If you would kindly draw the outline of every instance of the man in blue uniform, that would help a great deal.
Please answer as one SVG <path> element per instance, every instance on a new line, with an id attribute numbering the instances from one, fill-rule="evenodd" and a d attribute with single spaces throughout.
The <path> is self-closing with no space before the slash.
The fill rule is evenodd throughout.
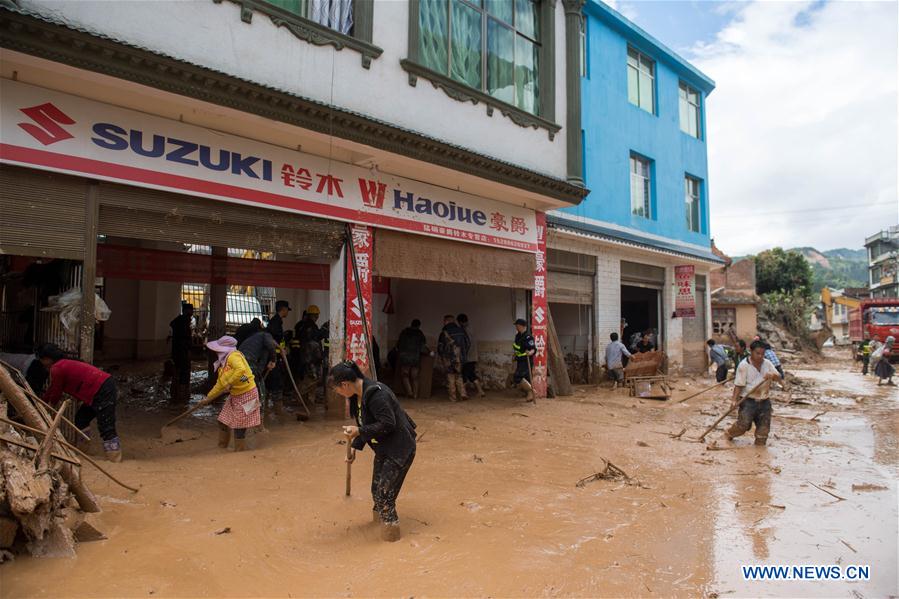
<path id="1" fill-rule="evenodd" d="M 516 369 L 513 377 L 513 381 L 516 387 L 525 393 L 527 401 L 534 401 L 534 395 L 532 385 L 531 375 L 533 364 L 533 357 L 536 353 L 536 346 L 533 336 L 528 333 L 528 327 L 527 322 L 523 319 L 517 319 L 514 324 L 517 330 L 517 334 L 513 343 L 513 349 L 516 362 Z"/>

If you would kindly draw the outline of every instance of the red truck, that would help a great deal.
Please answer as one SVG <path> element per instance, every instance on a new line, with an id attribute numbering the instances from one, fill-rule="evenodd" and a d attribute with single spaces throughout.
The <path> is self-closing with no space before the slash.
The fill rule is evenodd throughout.
<path id="1" fill-rule="evenodd" d="M 861 301 L 860 307 L 849 311 L 849 337 L 857 351 L 862 341 L 876 338 L 882 342 L 889 336 L 893 336 L 899 340 L 899 298 L 881 298 L 879 299 L 866 299 Z M 892 361 L 899 361 L 899 351 L 894 351 Z"/>

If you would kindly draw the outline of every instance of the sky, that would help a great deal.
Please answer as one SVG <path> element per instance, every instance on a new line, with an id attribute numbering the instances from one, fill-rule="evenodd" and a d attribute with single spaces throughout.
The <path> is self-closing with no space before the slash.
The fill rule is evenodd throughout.
<path id="1" fill-rule="evenodd" d="M 607 3 L 710 76 L 717 84 L 706 105 L 711 233 L 718 247 L 732 256 L 753 253 L 769 247 L 862 248 L 865 238 L 899 221 L 899 188 L 897 184 L 897 45 L 899 41 L 899 2 L 887 1 L 764 0 L 760 1 L 618 0 Z"/>

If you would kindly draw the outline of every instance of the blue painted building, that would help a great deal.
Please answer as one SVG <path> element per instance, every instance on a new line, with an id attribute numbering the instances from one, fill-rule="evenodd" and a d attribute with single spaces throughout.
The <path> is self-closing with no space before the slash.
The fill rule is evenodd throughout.
<path id="1" fill-rule="evenodd" d="M 588 261 L 595 274 L 590 305 L 582 301 L 576 312 L 566 294 L 558 293 L 553 310 L 560 330 L 575 330 L 567 323 L 589 319 L 593 324 L 590 340 L 581 339 L 580 346 L 593 346 L 598 364 L 602 362 L 602 350 L 612 331 L 624 336 L 626 344 L 637 333 L 650 330 L 660 349 L 667 353 L 671 364 L 698 371 L 705 363 L 705 340 L 711 331 L 709 272 L 722 262 L 711 250 L 705 101 L 716 85 L 709 77 L 600 0 L 586 0 L 581 38 L 582 72 L 582 129 L 585 183 L 591 194 L 579 205 L 552 213 L 547 221 L 551 230 L 550 265 L 560 264 L 557 280 L 568 281 L 571 275 L 563 266 Z M 693 266 L 696 307 L 695 317 L 675 317 L 676 291 L 675 268 L 681 266 Z"/>

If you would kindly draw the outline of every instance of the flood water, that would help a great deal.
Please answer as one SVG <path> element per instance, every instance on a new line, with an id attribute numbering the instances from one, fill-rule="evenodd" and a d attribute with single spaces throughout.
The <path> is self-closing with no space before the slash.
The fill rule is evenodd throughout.
<path id="1" fill-rule="evenodd" d="M 848 361 L 830 360 L 809 371 L 794 371 L 805 383 L 793 393 L 809 403 L 776 402 L 769 446 L 757 449 L 748 435 L 725 451 L 709 451 L 693 439 L 725 409 L 729 391 L 707 394 L 681 404 L 631 398 L 622 391 L 577 388 L 575 396 L 528 405 L 504 392 L 456 405 L 444 399 L 405 402 L 421 434 L 417 455 L 398 503 L 403 535 L 399 543 L 382 543 L 371 520 L 370 484 L 371 454 L 363 451 L 352 468 L 352 497 L 344 497 L 345 470 L 339 420 L 287 421 L 249 439 L 250 451 L 238 454 L 217 449 L 214 411 L 188 421 L 183 443 L 158 438 L 159 426 L 177 412 L 144 397 L 127 399 L 120 416 L 126 462 L 108 465 L 122 480 L 142 487 L 135 495 L 87 469 L 84 476 L 101 500 L 103 512 L 88 518 L 109 540 L 79 545 L 74 559 L 19 559 L 0 567 L 1 597 L 589 596 L 882 596 L 897 595 L 897 393 L 859 375 Z M 740 566 L 758 564 L 870 565 L 871 580 L 863 582 L 745 581 Z M 602 469 L 604 457 L 627 473 L 631 480 L 597 480 L 577 488 L 576 482 Z M 700 378 L 678 380 L 676 398 L 714 382 Z M 846 499 L 839 501 L 811 483 Z"/>

